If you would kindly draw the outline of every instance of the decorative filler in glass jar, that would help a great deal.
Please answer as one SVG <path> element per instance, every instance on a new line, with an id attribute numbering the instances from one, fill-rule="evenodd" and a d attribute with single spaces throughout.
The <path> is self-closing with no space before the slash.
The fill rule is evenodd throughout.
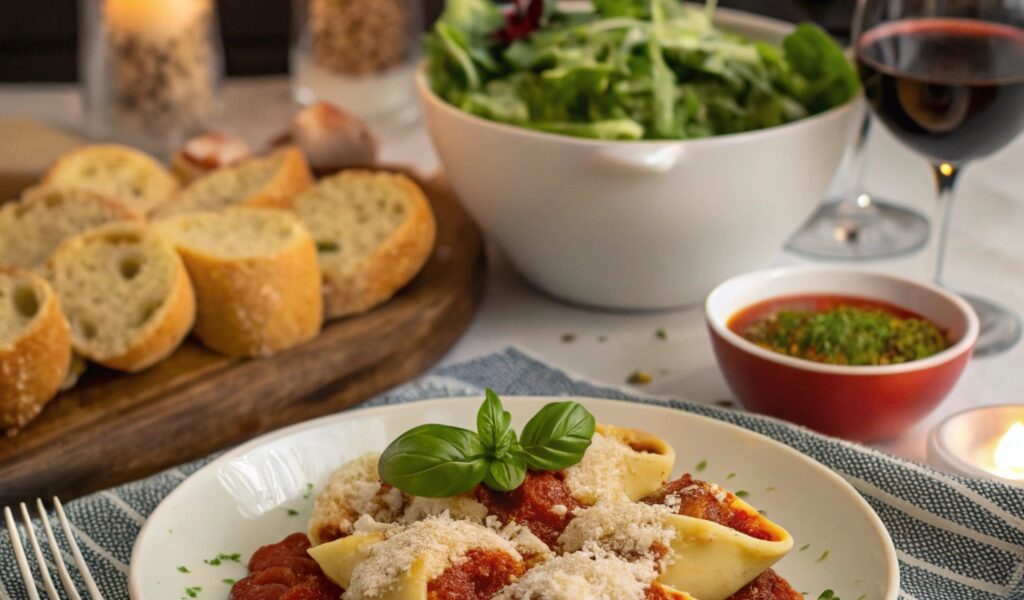
<path id="1" fill-rule="evenodd" d="M 423 26 L 421 0 L 294 0 L 294 32 L 291 59 L 295 99 L 305 105 L 320 100 L 335 102 L 363 117 L 373 117 L 395 113 L 410 106 L 414 98 L 412 77 L 418 55 L 418 39 Z"/>
<path id="2" fill-rule="evenodd" d="M 82 0 L 85 5 L 82 47 L 84 94 L 88 129 L 93 136 L 130 143 L 164 154 L 201 129 L 217 109 L 217 87 L 222 76 L 223 64 L 213 0 Z"/>

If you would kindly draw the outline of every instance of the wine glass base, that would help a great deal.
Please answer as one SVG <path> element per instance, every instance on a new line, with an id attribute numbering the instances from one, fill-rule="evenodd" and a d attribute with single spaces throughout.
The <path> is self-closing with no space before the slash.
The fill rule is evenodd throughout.
<path id="1" fill-rule="evenodd" d="M 786 249 L 797 254 L 814 259 L 839 260 L 869 260 L 893 257 L 912 253 L 922 248 L 929 238 L 930 227 L 927 219 L 917 212 L 892 203 L 872 198 L 867 206 L 832 200 L 823 204 L 813 216 L 788 242 Z"/>
<path id="2" fill-rule="evenodd" d="M 980 331 L 973 355 L 977 357 L 991 356 L 1004 352 L 1013 347 L 1022 337 L 1022 323 L 1019 316 L 1009 309 L 989 300 L 968 294 L 960 294 L 972 307 L 978 316 L 980 324 Z"/>

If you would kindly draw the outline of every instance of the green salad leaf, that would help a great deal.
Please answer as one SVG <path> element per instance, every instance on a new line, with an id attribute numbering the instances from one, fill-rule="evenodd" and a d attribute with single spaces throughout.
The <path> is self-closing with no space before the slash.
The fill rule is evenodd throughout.
<path id="1" fill-rule="evenodd" d="M 590 12 L 560 12 L 550 0 L 543 0 L 542 17 L 530 21 L 531 1 L 524 15 L 506 20 L 498 6 L 489 0 L 448 0 L 445 12 L 427 37 L 428 76 L 434 92 L 462 110 L 488 119 L 549 132 L 600 139 L 688 139 L 760 129 L 786 123 L 833 108 L 852 98 L 859 90 L 858 78 L 840 47 L 817 25 L 801 24 L 779 46 L 750 40 L 712 26 L 713 2 L 704 10 L 685 6 L 674 0 L 593 0 Z"/>

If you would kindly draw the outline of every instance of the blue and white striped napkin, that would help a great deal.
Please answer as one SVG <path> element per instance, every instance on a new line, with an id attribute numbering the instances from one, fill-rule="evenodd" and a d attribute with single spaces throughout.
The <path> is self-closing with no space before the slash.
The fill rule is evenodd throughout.
<path id="1" fill-rule="evenodd" d="M 783 442 L 827 465 L 848 480 L 874 508 L 890 532 L 899 554 L 901 577 L 901 597 L 906 600 L 1024 600 L 1024 489 L 985 481 L 955 477 L 857 445 L 829 438 L 773 419 L 687 402 L 647 398 L 580 380 L 511 348 L 507 350 L 444 368 L 375 399 L 367 404 L 392 404 L 446 396 L 480 395 L 486 386 L 506 395 L 568 395 L 610 398 L 663 405 L 733 423 Z M 69 517 L 75 525 L 81 548 L 105 597 L 111 600 L 128 598 L 126 580 L 132 545 L 147 515 L 187 476 L 209 462 L 211 457 L 124 486 L 82 498 L 65 506 Z M 22 600 L 26 598 L 7 537 L 0 538 L 0 600 Z"/>

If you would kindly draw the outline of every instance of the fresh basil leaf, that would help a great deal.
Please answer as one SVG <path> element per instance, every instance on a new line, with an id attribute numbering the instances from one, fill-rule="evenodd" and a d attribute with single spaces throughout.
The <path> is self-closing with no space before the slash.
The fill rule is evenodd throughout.
<path id="1" fill-rule="evenodd" d="M 549 404 L 543 407 L 525 426 L 519 441 L 529 467 L 540 470 L 560 470 L 578 463 L 591 443 L 596 424 L 593 415 L 577 402 L 568 401 Z"/>
<path id="2" fill-rule="evenodd" d="M 492 457 L 499 459 L 505 456 L 516 439 L 514 430 L 511 426 L 511 414 L 505 410 L 498 396 L 491 390 L 487 388 L 485 400 L 478 411 L 477 420 L 477 430 L 480 441 Z"/>
<path id="3" fill-rule="evenodd" d="M 426 497 L 447 497 L 466 492 L 482 481 L 488 473 L 489 460 L 486 449 L 475 432 L 466 429 L 436 424 L 427 424 L 409 430 L 393 441 L 382 454 L 378 464 L 378 472 L 382 480 L 409 494 Z"/>
<path id="4" fill-rule="evenodd" d="M 501 460 L 496 460 L 490 463 L 488 472 L 483 481 L 486 486 L 494 490 L 502 492 L 509 492 L 519 487 L 524 481 L 527 470 L 526 459 L 520 455 L 510 454 Z"/>

